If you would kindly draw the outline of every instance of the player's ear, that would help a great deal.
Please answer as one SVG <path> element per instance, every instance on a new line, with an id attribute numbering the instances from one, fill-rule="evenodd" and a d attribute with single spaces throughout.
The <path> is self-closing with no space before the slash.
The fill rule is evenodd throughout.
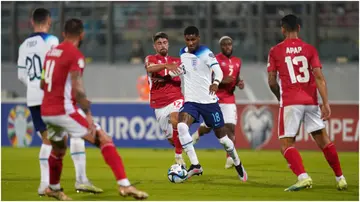
<path id="1" fill-rule="evenodd" d="M 297 25 L 297 31 L 300 32 L 300 30 L 301 26 L 299 25 Z"/>
<path id="2" fill-rule="evenodd" d="M 35 24 L 32 18 L 30 21 L 30 22 L 32 26 L 33 28 Z"/>
<path id="3" fill-rule="evenodd" d="M 63 39 L 64 38 L 66 38 L 66 36 L 65 32 L 62 32 Z"/>
<path id="4" fill-rule="evenodd" d="M 80 35 L 80 40 L 83 40 L 85 36 L 85 32 L 83 31 Z"/>

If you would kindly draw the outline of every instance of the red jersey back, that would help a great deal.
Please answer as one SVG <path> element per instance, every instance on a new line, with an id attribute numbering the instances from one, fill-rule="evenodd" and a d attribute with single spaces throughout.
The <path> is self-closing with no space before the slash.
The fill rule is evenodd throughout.
<path id="1" fill-rule="evenodd" d="M 271 48 L 269 53 L 267 66 L 268 72 L 276 70 L 279 76 L 280 95 L 280 106 L 295 105 L 318 105 L 317 89 L 315 79 L 312 73 L 313 68 L 322 68 L 317 51 L 312 45 L 306 43 L 299 39 L 287 39 Z"/>
<path id="2" fill-rule="evenodd" d="M 226 84 L 220 84 L 218 90 L 216 94 L 217 95 L 219 99 L 219 103 L 226 103 L 230 104 L 235 103 L 235 98 L 234 91 L 236 86 L 236 82 L 238 77 L 240 73 L 241 66 L 241 62 L 240 58 L 239 58 L 232 56 L 229 58 L 223 54 L 221 53 L 220 53 L 216 55 L 217 62 L 218 61 L 223 72 L 223 77 L 231 76 L 235 79 L 232 83 Z"/>
<path id="3" fill-rule="evenodd" d="M 179 77 L 176 77 L 168 81 L 162 82 L 154 82 L 151 78 L 159 78 L 168 75 L 168 71 L 169 70 L 165 69 L 155 73 L 149 73 L 148 78 L 150 86 L 150 106 L 153 108 L 162 108 L 179 99 L 183 99 L 183 96 L 181 92 L 181 81 Z M 154 64 L 162 64 L 169 63 L 180 64 L 181 63 L 179 58 L 168 56 L 165 57 L 158 54 L 154 55 L 150 55 L 146 57 L 145 62 L 147 65 Z"/>
<path id="4" fill-rule="evenodd" d="M 83 54 L 72 44 L 68 42 L 63 42 L 53 49 L 48 52 L 45 59 L 44 64 L 44 69 L 45 73 L 44 78 L 45 82 L 44 91 L 44 95 L 42 104 L 41 109 L 41 114 L 45 116 L 51 116 L 58 115 L 71 114 L 75 112 L 77 108 L 75 99 L 73 94 L 72 87 L 70 72 L 75 71 L 79 71 L 82 75 L 85 65 L 85 60 Z"/>

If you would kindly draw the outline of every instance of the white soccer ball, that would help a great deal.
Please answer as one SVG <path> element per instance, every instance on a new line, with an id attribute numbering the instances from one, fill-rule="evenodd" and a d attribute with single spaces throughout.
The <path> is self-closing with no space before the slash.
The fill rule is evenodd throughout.
<path id="1" fill-rule="evenodd" d="M 175 164 L 171 166 L 168 171 L 168 178 L 170 182 L 175 183 L 180 183 L 184 182 L 187 178 L 187 176 L 188 174 L 186 169 L 184 168 L 179 164 Z"/>

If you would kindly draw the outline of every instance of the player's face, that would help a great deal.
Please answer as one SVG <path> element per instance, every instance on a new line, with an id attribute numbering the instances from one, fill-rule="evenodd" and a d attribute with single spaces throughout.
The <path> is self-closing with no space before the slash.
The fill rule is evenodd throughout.
<path id="1" fill-rule="evenodd" d="M 78 48 L 80 48 L 81 45 L 85 36 L 84 30 L 80 35 L 79 38 Z"/>
<path id="2" fill-rule="evenodd" d="M 221 50 L 224 55 L 228 56 L 228 57 L 232 55 L 233 48 L 232 43 L 232 41 L 230 39 L 226 39 L 222 41 L 220 47 L 221 45 Z"/>
<path id="3" fill-rule="evenodd" d="M 163 56 L 166 56 L 168 53 L 169 44 L 168 43 L 168 39 L 164 38 L 160 38 L 156 40 L 153 46 L 154 46 L 155 51 L 159 54 Z"/>
<path id="4" fill-rule="evenodd" d="M 188 48 L 189 52 L 193 52 L 194 51 L 198 48 L 200 40 L 200 36 L 192 35 L 186 35 L 184 36 L 186 45 Z"/>

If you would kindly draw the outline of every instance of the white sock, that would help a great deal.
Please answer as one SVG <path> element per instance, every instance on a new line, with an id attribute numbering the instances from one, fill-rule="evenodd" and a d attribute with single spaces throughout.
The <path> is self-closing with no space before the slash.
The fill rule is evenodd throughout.
<path id="1" fill-rule="evenodd" d="M 85 145 L 85 141 L 81 138 L 70 138 L 70 150 L 72 159 L 74 163 L 76 175 L 76 182 L 81 183 L 86 183 L 89 181 L 86 175 L 86 162 Z"/>
<path id="2" fill-rule="evenodd" d="M 60 182 L 59 184 L 51 185 L 50 183 L 49 187 L 53 190 L 60 190 L 61 189 Z"/>
<path id="3" fill-rule="evenodd" d="M 118 180 L 117 183 L 119 186 L 130 186 L 131 185 L 128 179 L 126 178 L 124 179 Z"/>
<path id="4" fill-rule="evenodd" d="M 338 177 L 336 177 L 336 181 L 339 182 L 341 179 L 346 178 L 342 175 Z"/>
<path id="5" fill-rule="evenodd" d="M 226 151 L 233 160 L 234 161 L 234 165 L 236 166 L 240 164 L 240 159 L 236 151 L 234 144 L 231 140 L 226 134 L 225 136 L 219 139 L 219 141 L 223 146 Z"/>
<path id="6" fill-rule="evenodd" d="M 298 176 L 298 180 L 302 180 L 310 177 L 309 176 L 307 173 L 303 173 Z"/>
<path id="7" fill-rule="evenodd" d="M 179 158 L 178 159 L 182 158 L 182 154 L 179 154 L 175 153 L 175 158 Z"/>
<path id="8" fill-rule="evenodd" d="M 198 165 L 199 163 L 194 147 L 192 143 L 192 137 L 191 137 L 189 132 L 189 128 L 186 124 L 181 122 L 177 126 L 179 135 L 179 139 L 184 150 L 187 154 L 189 158 L 192 165 Z"/>
<path id="9" fill-rule="evenodd" d="M 52 150 L 52 146 L 50 145 L 42 144 L 41 147 L 39 154 L 39 158 L 41 175 L 41 183 L 48 185 L 49 185 L 50 176 L 49 171 L 49 165 L 48 160 Z"/>

